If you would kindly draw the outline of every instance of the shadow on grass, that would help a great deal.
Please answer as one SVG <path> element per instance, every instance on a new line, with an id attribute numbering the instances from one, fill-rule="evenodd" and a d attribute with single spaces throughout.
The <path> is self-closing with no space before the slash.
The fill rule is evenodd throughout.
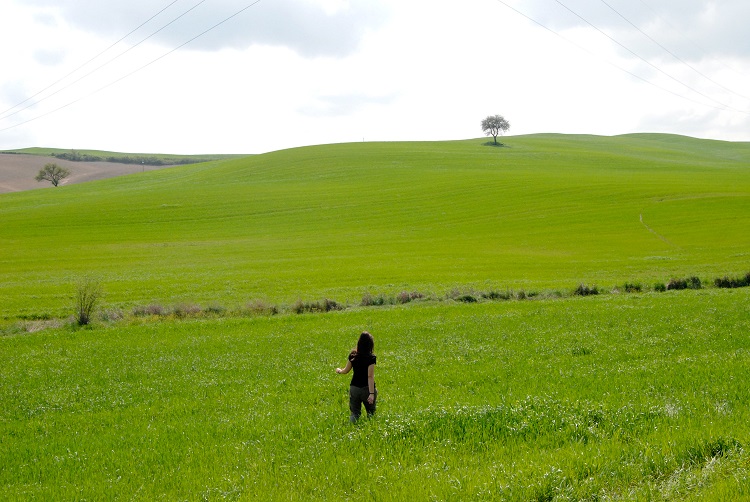
<path id="1" fill-rule="evenodd" d="M 503 148 L 511 148 L 508 145 L 500 142 L 495 143 L 494 141 L 489 141 L 482 144 L 485 146 Z"/>

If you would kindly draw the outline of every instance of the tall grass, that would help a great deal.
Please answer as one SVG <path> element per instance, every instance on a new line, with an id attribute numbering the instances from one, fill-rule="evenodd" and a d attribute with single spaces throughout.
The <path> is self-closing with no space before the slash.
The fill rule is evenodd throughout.
<path id="1" fill-rule="evenodd" d="M 750 394 L 745 382 L 750 366 L 749 311 L 750 289 L 687 290 L 678 294 L 605 295 L 530 302 L 411 304 L 384 308 L 237 319 L 225 318 L 125 324 L 79 329 L 64 326 L 31 333 L 0 336 L 0 466 L 0 498 L 62 500 L 111 498 L 145 500 L 205 499 L 264 500 L 362 498 L 396 500 L 498 499 L 502 500 L 689 499 L 729 500 L 747 497 L 750 432 Z M 363 328 L 375 334 L 379 401 L 377 417 L 352 426 L 348 423 L 347 378 L 335 375 Z"/>

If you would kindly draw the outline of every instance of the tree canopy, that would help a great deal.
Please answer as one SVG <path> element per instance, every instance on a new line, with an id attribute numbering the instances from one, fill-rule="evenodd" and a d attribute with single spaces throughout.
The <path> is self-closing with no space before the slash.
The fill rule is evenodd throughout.
<path id="1" fill-rule="evenodd" d="M 43 181 L 47 181 L 51 182 L 53 186 L 57 187 L 61 181 L 63 179 L 67 177 L 71 174 L 69 170 L 54 163 L 48 163 L 41 169 L 35 178 L 35 180 L 39 182 Z"/>
<path id="2" fill-rule="evenodd" d="M 501 115 L 491 115 L 482 120 L 481 125 L 483 132 L 487 135 L 493 136 L 494 142 L 497 145 L 497 136 L 507 131 L 510 127 L 510 123 Z"/>

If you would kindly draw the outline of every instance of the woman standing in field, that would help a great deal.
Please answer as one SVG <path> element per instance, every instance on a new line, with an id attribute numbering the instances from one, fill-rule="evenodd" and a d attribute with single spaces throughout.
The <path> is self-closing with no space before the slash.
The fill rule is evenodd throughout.
<path id="1" fill-rule="evenodd" d="M 350 422 L 355 423 L 361 415 L 361 407 L 363 403 L 369 417 L 374 416 L 376 409 L 377 391 L 374 379 L 374 372 L 377 358 L 373 352 L 374 346 L 374 340 L 370 332 L 364 331 L 360 336 L 357 343 L 357 347 L 350 352 L 346 366 L 342 368 L 336 368 L 336 374 L 346 374 L 353 370 L 353 376 L 351 381 L 349 394 Z"/>

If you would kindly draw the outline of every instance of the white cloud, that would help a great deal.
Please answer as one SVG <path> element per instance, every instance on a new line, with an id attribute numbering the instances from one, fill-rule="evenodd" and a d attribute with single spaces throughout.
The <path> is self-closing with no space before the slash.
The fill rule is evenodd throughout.
<path id="1" fill-rule="evenodd" d="M 60 50 L 52 50 L 40 49 L 35 51 L 33 56 L 35 61 L 43 65 L 50 66 L 54 66 L 58 65 L 64 61 L 65 57 L 65 52 Z"/>
<path id="2" fill-rule="evenodd" d="M 593 2 L 589 0 L 529 0 L 522 3 L 524 9 L 531 15 L 553 28 L 562 30 L 574 27 L 590 27 L 589 23 L 605 31 L 637 53 L 649 58 L 655 57 L 669 61 L 671 57 L 660 45 L 686 60 L 695 61 L 716 57 L 750 57 L 750 40 L 747 36 L 746 20 L 750 18 L 750 3 L 745 0 L 724 0 L 720 2 L 707 0 L 602 0 Z M 638 29 L 646 33 L 648 37 L 644 36 Z"/>
<path id="3" fill-rule="evenodd" d="M 109 46 L 170 1 L 155 6 L 145 0 L 105 3 L 80 0 L 15 0 L 0 6 L 0 44 L 15 49 L 4 54 L 4 70 L 0 77 L 0 149 L 39 146 L 103 149 L 136 152 L 214 153 L 252 153 L 309 144 L 369 140 L 436 140 L 481 137 L 480 120 L 489 114 L 502 113 L 512 124 L 510 134 L 542 132 L 613 134 L 653 130 L 727 139 L 746 138 L 749 99 L 742 95 L 750 80 L 741 70 L 748 62 L 736 51 L 720 50 L 734 35 L 731 21 L 715 21 L 727 26 L 727 36 L 714 44 L 719 59 L 705 58 L 692 63 L 718 84 L 712 83 L 679 62 L 654 59 L 655 67 L 633 57 L 592 28 L 563 18 L 559 9 L 541 12 L 534 1 L 505 0 L 523 12 L 545 22 L 562 37 L 540 27 L 494 0 L 476 0 L 460 3 L 443 0 L 383 0 L 376 2 L 337 0 L 264 0 L 198 42 L 169 54 L 170 50 L 243 5 L 227 0 L 208 0 L 199 6 L 208 10 L 136 47 L 134 36 L 25 104 L 43 101 L 8 118 L 2 111 L 52 84 Z M 641 35 L 618 27 L 600 10 L 585 10 L 620 40 Z M 699 15 L 711 17 L 709 2 L 689 1 L 678 23 Z M 179 0 L 151 29 L 195 3 Z M 650 10 L 640 10 L 640 23 L 656 22 Z M 633 7 L 624 0 L 607 0 L 613 5 Z M 578 2 L 576 8 L 584 9 L 593 2 Z M 730 108 L 720 112 L 717 102 L 726 103 Z M 669 1 L 662 8 L 679 4 Z"/>
<path id="4" fill-rule="evenodd" d="M 166 47 L 176 47 L 233 15 L 238 14 L 217 29 L 190 43 L 191 50 L 215 51 L 229 48 L 241 50 L 254 45 L 271 45 L 288 47 L 305 56 L 342 56 L 355 51 L 364 32 L 379 27 L 387 17 L 387 12 L 380 3 L 367 0 L 334 1 L 330 0 L 262 0 L 258 2 L 230 0 L 161 2 L 155 5 L 152 0 L 109 0 L 105 2 L 98 0 L 28 0 L 32 5 L 56 9 L 71 26 L 111 39 L 121 37 L 148 20 L 162 9 L 167 8 L 128 38 L 131 43 L 155 32 L 153 41 Z"/>

